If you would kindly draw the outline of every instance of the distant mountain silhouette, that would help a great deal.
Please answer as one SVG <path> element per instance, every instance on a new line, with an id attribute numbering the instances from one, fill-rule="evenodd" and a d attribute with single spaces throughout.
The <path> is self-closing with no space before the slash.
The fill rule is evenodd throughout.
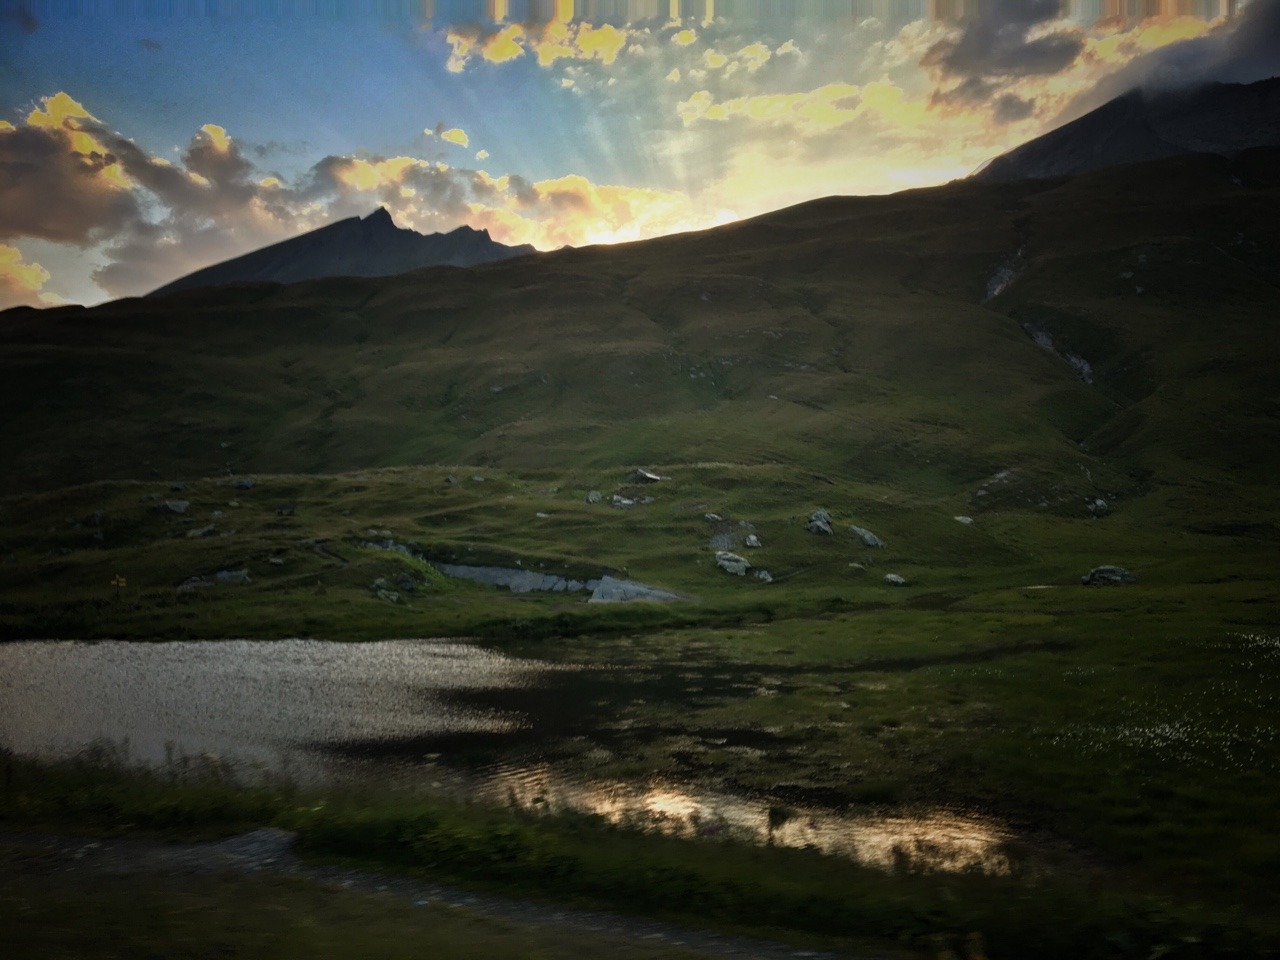
<path id="1" fill-rule="evenodd" d="M 1249 148 L 1280 145 L 1280 77 L 1247 84 L 1214 84 L 1191 89 L 1154 92 L 1136 90 L 1115 99 L 1080 118 L 996 158 L 973 176 L 980 181 L 998 182 L 1071 176 L 1113 166 L 1143 162 L 1189 153 L 1206 153 L 1233 156 Z"/>
<path id="2" fill-rule="evenodd" d="M 370 277 L 389 276 L 428 266 L 467 266 L 501 260 L 536 252 L 531 245 L 510 247 L 492 240 L 486 230 L 475 230 L 464 225 L 450 232 L 426 235 L 398 227 L 384 207 L 363 218 L 352 217 L 188 274 L 150 293 L 151 297 L 180 291 L 250 281 L 266 281 L 286 284 L 335 276 Z"/>

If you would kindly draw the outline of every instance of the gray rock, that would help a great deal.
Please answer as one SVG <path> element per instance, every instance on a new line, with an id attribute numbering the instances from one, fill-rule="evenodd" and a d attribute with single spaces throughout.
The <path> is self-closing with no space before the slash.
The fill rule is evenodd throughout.
<path id="1" fill-rule="evenodd" d="M 636 505 L 636 501 L 632 499 L 624 497 L 616 493 L 612 498 L 612 505 L 616 508 L 621 508 L 623 509 L 632 507 Z"/>
<path id="2" fill-rule="evenodd" d="M 1101 498 L 1096 498 L 1087 505 L 1088 512 L 1096 516 L 1106 516 L 1110 511 L 1110 507 L 1107 501 Z"/>
<path id="3" fill-rule="evenodd" d="M 460 482 L 457 477 L 451 474 L 447 475 L 444 482 L 448 485 L 452 486 L 456 485 Z"/>
<path id="4" fill-rule="evenodd" d="M 1081 579 L 1083 585 L 1119 585 L 1137 582 L 1137 576 L 1122 566 L 1104 565 L 1093 569 Z"/>
<path id="5" fill-rule="evenodd" d="M 397 592 L 384 589 L 380 589 L 375 591 L 377 598 L 392 604 L 397 604 L 401 603 L 402 598 Z"/>
<path id="6" fill-rule="evenodd" d="M 745 576 L 752 565 L 745 558 L 730 552 L 721 550 L 716 552 L 716 562 L 718 567 L 728 573 L 739 576 Z"/>
<path id="7" fill-rule="evenodd" d="M 591 504 L 599 504 L 603 502 L 603 496 L 600 490 L 591 490 L 586 496 L 586 503 Z"/>
<path id="8" fill-rule="evenodd" d="M 768 570 L 762 569 L 757 569 L 754 574 L 757 579 L 765 583 L 771 583 L 774 579 L 771 575 Z"/>
<path id="9" fill-rule="evenodd" d="M 728 551 L 733 549 L 736 544 L 736 539 L 735 534 L 731 532 L 722 531 L 714 534 L 709 538 L 709 545 L 712 550 L 719 551 Z"/>
<path id="10" fill-rule="evenodd" d="M 898 574 L 890 573 L 884 576 L 884 582 L 889 585 L 898 586 L 903 586 L 907 584 L 907 580 Z"/>
<path id="11" fill-rule="evenodd" d="M 235 570 L 226 570 L 218 571 L 215 576 L 216 582 L 220 584 L 248 584 L 252 582 L 247 568 Z"/>
<path id="12" fill-rule="evenodd" d="M 832 536 L 833 532 L 830 514 L 824 509 L 819 509 L 810 516 L 806 524 L 806 528 L 809 532 L 823 535 Z"/>
<path id="13" fill-rule="evenodd" d="M 972 525 L 974 521 L 972 517 L 966 516 L 956 516 L 952 519 L 964 525 Z"/>
<path id="14" fill-rule="evenodd" d="M 745 546 L 749 548 L 761 548 L 762 544 L 758 536 L 754 533 L 748 535 L 745 540 Z"/>
<path id="15" fill-rule="evenodd" d="M 270 557 L 267 562 L 273 566 L 285 566 L 285 560 L 280 557 Z"/>
<path id="16" fill-rule="evenodd" d="M 183 593 L 191 592 L 197 589 L 206 588 L 214 586 L 214 582 L 207 578 L 198 576 L 193 576 L 186 580 L 176 588 L 178 592 Z"/>
<path id="17" fill-rule="evenodd" d="M 708 512 L 704 514 L 704 519 L 709 522 L 723 522 L 724 517 L 714 512 Z"/>
<path id="18" fill-rule="evenodd" d="M 628 481 L 632 483 L 637 483 L 648 484 L 660 482 L 662 478 L 657 474 L 642 468 L 638 468 L 628 476 Z"/>
<path id="19" fill-rule="evenodd" d="M 196 529 L 189 530 L 186 535 L 190 539 L 202 538 L 207 538 L 217 536 L 218 532 L 215 526 L 211 524 L 207 526 Z"/>
<path id="20" fill-rule="evenodd" d="M 214 520 L 218 520 L 223 519 L 225 515 L 224 511 L 220 510 L 215 510 L 210 513 L 210 518 Z"/>
<path id="21" fill-rule="evenodd" d="M 241 478 L 237 478 L 231 481 L 230 485 L 233 489 L 242 490 L 252 490 L 256 485 L 255 480 L 251 477 L 245 477 Z"/>
<path id="22" fill-rule="evenodd" d="M 655 602 L 674 602 L 684 599 L 680 595 L 631 580 L 620 579 L 605 575 L 600 578 L 593 590 L 588 602 L 593 603 L 646 601 Z"/>
<path id="23" fill-rule="evenodd" d="M 402 592 L 411 593 L 416 590 L 416 585 L 414 581 L 407 572 L 402 572 L 396 577 L 395 584 Z"/>
<path id="24" fill-rule="evenodd" d="M 164 502 L 164 508 L 175 514 L 186 514 L 190 506 L 189 501 L 176 499 L 170 500 Z"/>
<path id="25" fill-rule="evenodd" d="M 884 542 L 871 531 L 863 527 L 852 524 L 849 528 L 867 547 L 876 548 L 882 548 L 885 546 Z"/>

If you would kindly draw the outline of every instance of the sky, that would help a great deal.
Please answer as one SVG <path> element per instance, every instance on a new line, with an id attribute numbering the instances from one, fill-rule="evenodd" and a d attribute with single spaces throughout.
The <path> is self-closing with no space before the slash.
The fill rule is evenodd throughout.
<path id="1" fill-rule="evenodd" d="M 201 267 L 384 205 L 399 225 L 430 233 L 469 224 L 508 244 L 531 243 L 540 249 L 625 241 L 714 226 L 820 196 L 875 194 L 944 183 L 1127 90 L 1217 80 L 1244 82 L 1280 74 L 1280 0 L 258 0 L 0 0 L 0 306 L 96 302 L 142 294 Z"/>

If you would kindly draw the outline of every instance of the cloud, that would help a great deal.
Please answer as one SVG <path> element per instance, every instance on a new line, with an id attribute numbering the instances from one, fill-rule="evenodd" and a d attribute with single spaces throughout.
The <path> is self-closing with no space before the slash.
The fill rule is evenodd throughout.
<path id="1" fill-rule="evenodd" d="M 861 87 L 844 83 L 832 83 L 808 92 L 784 94 L 764 94 L 740 97 L 718 102 L 708 90 L 698 91 L 677 106 L 678 115 L 686 126 L 702 121 L 746 120 L 766 123 L 776 126 L 789 126 L 801 133 L 811 133 L 829 130 L 852 121 L 858 116 Z"/>
<path id="2" fill-rule="evenodd" d="M 1097 83 L 1081 91 L 1064 110 L 1061 120 L 1070 120 L 1134 88 L 1161 89 L 1183 88 L 1211 82 L 1248 83 L 1280 75 L 1280 0 L 1254 0 L 1234 19 L 1214 25 L 1192 17 L 1146 23 L 1133 30 L 1115 33 L 1090 44 L 1089 55 L 1111 68 Z"/>
<path id="3" fill-rule="evenodd" d="M 50 278 L 49 272 L 37 262 L 28 263 L 23 261 L 20 251 L 15 247 L 5 244 L 0 244 L 0 310 L 19 305 L 34 305 L 42 303 L 41 292 L 44 285 Z"/>
<path id="4" fill-rule="evenodd" d="M 1071 27 L 1049 28 L 1061 15 L 1060 0 L 991 0 L 979 7 L 976 15 L 967 21 L 958 33 L 936 42 L 921 59 L 921 66 L 934 72 L 939 80 L 935 96 L 940 101 L 978 102 L 987 100 L 1010 79 L 1057 74 L 1071 66 L 1084 48 L 1082 32 Z"/>
<path id="5" fill-rule="evenodd" d="M 448 28 L 444 37 L 451 50 L 445 66 L 450 72 L 461 73 L 477 60 L 495 64 L 504 64 L 532 53 L 541 67 L 549 67 L 560 60 L 595 61 L 606 66 L 612 65 L 627 46 L 631 35 L 628 29 L 606 24 L 596 26 L 589 23 L 576 23 L 555 20 L 541 24 L 509 24 L 492 30 L 477 26 L 460 26 Z"/>
<path id="6" fill-rule="evenodd" d="M 439 137 L 443 140 L 465 148 L 469 146 L 470 141 L 468 135 L 461 128 L 452 128 L 441 132 Z"/>
<path id="7" fill-rule="evenodd" d="M 42 99 L 42 106 L 32 110 L 23 126 L 0 125 L 0 240 L 25 236 L 85 246 L 114 233 L 139 212 L 117 155 L 106 145 L 107 130 L 80 104 L 63 92 Z"/>

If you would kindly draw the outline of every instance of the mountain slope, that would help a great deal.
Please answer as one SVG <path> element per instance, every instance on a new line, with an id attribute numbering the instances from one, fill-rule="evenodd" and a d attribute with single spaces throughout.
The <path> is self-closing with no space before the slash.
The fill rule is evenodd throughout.
<path id="1" fill-rule="evenodd" d="M 537 252 L 529 245 L 509 247 L 491 240 L 487 231 L 462 226 L 449 233 L 425 235 L 397 227 L 384 207 L 363 218 L 352 217 L 203 269 L 176 280 L 154 291 L 150 296 L 161 296 L 180 291 L 240 282 L 266 281 L 287 284 L 333 276 L 374 277 L 388 276 L 428 266 L 469 266 Z"/>
<path id="2" fill-rule="evenodd" d="M 1215 84 L 1193 89 L 1149 93 L 1140 89 L 1125 94 L 1082 117 L 998 157 L 974 175 L 976 179 L 986 182 L 1003 182 L 1077 175 L 1111 166 L 1144 162 L 1187 153 L 1209 153 L 1231 157 L 1249 148 L 1280 145 L 1280 77 L 1248 84 Z"/>
<path id="3" fill-rule="evenodd" d="M 1280 314 L 1280 185 L 1257 182 L 1244 171 L 1276 168 L 1277 152 L 1226 159 L 1197 156 L 1108 171 L 1062 183 L 959 184 L 883 197 L 825 199 L 713 230 L 618 246 L 568 250 L 456 271 L 430 268 L 385 279 L 331 279 L 287 286 L 244 285 L 78 309 L 9 312 L 0 317 L 0 399 L 8 414 L 1 491 L 104 479 L 225 475 L 228 471 L 319 472 L 411 463 L 474 463 L 519 470 L 573 471 L 639 463 L 753 463 L 884 484 L 921 495 L 971 497 L 974 510 L 1002 504 L 1080 511 L 1086 491 L 1131 489 L 1154 482 L 1212 484 L 1224 491 L 1255 487 L 1274 499 L 1269 478 L 1280 465 L 1280 415 L 1271 385 L 1280 357 L 1273 319 Z M 991 277 L 1003 268 L 1014 281 L 984 303 Z M 1088 363 L 1092 382 L 1081 380 L 1071 356 Z M 992 487 L 984 481 L 1008 469 L 1013 476 Z"/>

